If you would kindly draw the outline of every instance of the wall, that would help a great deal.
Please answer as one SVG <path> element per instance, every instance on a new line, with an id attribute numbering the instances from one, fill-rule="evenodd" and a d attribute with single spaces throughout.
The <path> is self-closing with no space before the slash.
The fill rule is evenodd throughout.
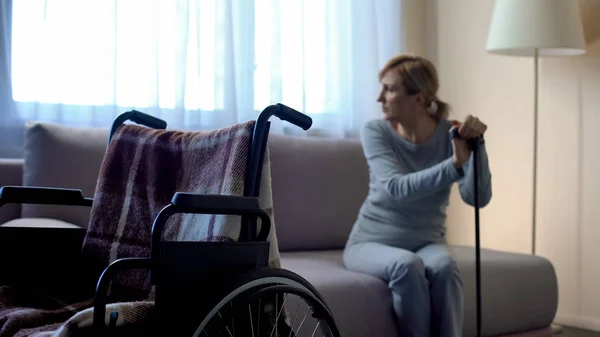
<path id="1" fill-rule="evenodd" d="M 574 325 L 600 331 L 600 264 L 598 260 L 600 249 L 600 190 L 598 145 L 600 141 L 600 63 L 600 0 L 582 1 L 582 12 L 588 52 L 582 57 L 545 59 L 540 63 L 540 119 L 539 184 L 539 231 L 537 248 L 540 255 L 546 256 L 553 262 L 559 276 L 560 286 L 560 312 L 557 320 L 568 325 Z"/>
<path id="2" fill-rule="evenodd" d="M 597 261 L 600 249 L 600 182 L 597 172 L 600 168 L 600 157 L 597 153 L 600 142 L 600 91 L 600 0 L 580 1 L 588 50 L 587 55 L 569 58 L 540 60 L 538 183 L 537 240 L 537 254 L 552 260 L 559 278 L 559 302 L 558 323 L 600 331 L 600 265 Z M 409 50 L 417 47 L 437 63 L 441 82 L 440 97 L 453 105 L 452 118 L 462 119 L 468 114 L 476 115 L 490 126 L 486 136 L 493 179 L 493 202 L 481 211 L 482 247 L 530 254 L 531 246 L 533 144 L 533 59 L 501 56 L 488 54 L 485 47 L 490 20 L 494 5 L 494 0 L 427 0 L 427 47 L 408 45 Z M 462 203 L 455 187 L 452 195 L 448 224 L 450 241 L 459 244 L 474 245 L 473 210 Z"/>
<path id="3" fill-rule="evenodd" d="M 487 30 L 494 3 L 490 0 L 442 0 L 433 3 L 437 19 L 435 36 L 437 52 L 432 58 L 436 59 L 440 78 L 440 98 L 449 102 L 452 106 L 451 118 L 462 120 L 468 114 L 477 116 L 489 126 L 486 136 L 486 144 L 493 177 L 493 201 L 488 207 L 481 209 L 481 231 L 482 245 L 489 248 L 521 252 L 530 252 L 531 233 L 527 231 L 531 226 L 532 156 L 532 142 L 531 133 L 533 122 L 531 110 L 533 102 L 533 60 L 524 58 L 514 58 L 489 55 L 485 49 Z M 462 202 L 455 187 L 452 197 L 448 223 L 449 239 L 456 244 L 474 245 L 474 211 Z"/>

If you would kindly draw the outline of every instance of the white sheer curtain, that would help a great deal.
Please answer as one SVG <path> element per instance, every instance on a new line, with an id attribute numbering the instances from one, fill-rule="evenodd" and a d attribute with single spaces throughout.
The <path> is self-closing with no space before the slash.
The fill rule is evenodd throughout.
<path id="1" fill-rule="evenodd" d="M 7 157 L 9 158 L 20 157 L 22 152 L 24 123 L 20 117 L 15 109 L 12 97 L 11 74 L 11 35 L 12 27 L 11 22 L 12 0 L 4 1 L 0 0 L 0 157 Z"/>
<path id="2" fill-rule="evenodd" d="M 15 130 L 28 120 L 41 120 L 76 126 L 109 126 L 115 116 L 130 109 L 137 109 L 165 119 L 171 128 L 200 130 L 218 128 L 255 118 L 268 105 L 280 102 L 312 116 L 315 122 L 309 135 L 336 137 L 354 137 L 364 122 L 379 115 L 376 99 L 378 88 L 377 71 L 389 57 L 402 51 L 401 0 L 27 0 L 12 0 L 12 15 L 2 21 L 5 58 L 0 58 L 8 73 L 8 83 L 0 88 L 0 93 L 14 109 L 5 108 L 1 111 L 4 130 Z M 296 129 L 273 119 L 272 132 L 292 132 Z M 10 10 L 10 1 L 2 1 L 4 15 Z"/>

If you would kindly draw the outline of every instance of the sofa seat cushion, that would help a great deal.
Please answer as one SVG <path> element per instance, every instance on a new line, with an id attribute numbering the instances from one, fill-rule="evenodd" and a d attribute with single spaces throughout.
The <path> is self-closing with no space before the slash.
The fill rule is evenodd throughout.
<path id="1" fill-rule="evenodd" d="M 5 227 L 12 227 L 41 228 L 83 228 L 81 227 L 61 220 L 46 218 L 21 218 L 12 220 L 0 225 L 0 226 Z"/>
<path id="2" fill-rule="evenodd" d="M 558 305 L 558 283 L 554 268 L 548 260 L 539 256 L 486 249 L 481 249 L 482 321 L 482 335 L 487 336 L 502 335 L 548 327 L 553 321 Z M 463 283 L 465 307 L 464 337 L 476 336 L 476 284 L 475 251 L 474 247 L 458 246 L 452 246 L 451 249 L 458 263 Z"/>
<path id="3" fill-rule="evenodd" d="M 391 296 L 385 282 L 369 275 L 349 271 L 342 265 L 342 251 L 334 251 L 296 252 L 281 252 L 281 267 L 296 273 L 303 277 L 315 287 L 322 295 L 330 308 L 338 326 L 341 336 L 348 337 L 381 336 L 398 336 L 392 312 Z M 287 310 L 293 313 L 295 309 L 294 305 L 287 303 Z M 309 323 L 308 327 L 315 327 Z"/>
<path id="4" fill-rule="evenodd" d="M 544 257 L 482 249 L 481 253 L 482 311 L 482 336 L 496 336 L 545 328 L 552 323 L 557 308 L 558 296 L 557 279 L 552 265 Z M 343 266 L 343 250 L 334 251 L 292 252 L 281 253 L 282 268 L 290 270 L 306 278 L 323 296 L 330 307 L 339 327 L 342 336 L 396 336 L 390 294 L 385 282 L 374 277 L 349 271 Z M 451 246 L 451 250 L 457 261 L 462 276 L 465 302 L 463 336 L 467 337 L 476 336 L 475 251 L 473 247 Z"/>

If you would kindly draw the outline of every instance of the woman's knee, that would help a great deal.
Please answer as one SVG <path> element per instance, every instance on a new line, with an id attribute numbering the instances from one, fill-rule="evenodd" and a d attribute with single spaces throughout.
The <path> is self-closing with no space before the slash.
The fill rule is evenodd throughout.
<path id="1" fill-rule="evenodd" d="M 433 280 L 460 280 L 460 271 L 456 260 L 449 255 L 441 255 L 430 265 L 426 266 L 427 273 L 429 277 Z"/>
<path id="2" fill-rule="evenodd" d="M 421 279 L 425 278 L 426 269 L 424 264 L 421 258 L 414 254 L 403 256 L 395 260 L 391 263 L 389 272 L 391 280 L 410 279 Z"/>
<path id="3" fill-rule="evenodd" d="M 400 280 L 415 279 L 425 280 L 426 275 L 425 266 L 421 258 L 412 252 L 397 248 L 378 244 L 362 243 L 346 247 L 343 258 L 344 264 L 347 269 L 370 274 L 392 282 Z"/>
<path id="4" fill-rule="evenodd" d="M 346 269 L 356 272 L 369 274 L 377 277 L 384 278 L 385 276 L 383 269 L 371 256 L 373 253 L 366 244 L 357 244 L 346 247 L 343 254 L 343 262 Z"/>

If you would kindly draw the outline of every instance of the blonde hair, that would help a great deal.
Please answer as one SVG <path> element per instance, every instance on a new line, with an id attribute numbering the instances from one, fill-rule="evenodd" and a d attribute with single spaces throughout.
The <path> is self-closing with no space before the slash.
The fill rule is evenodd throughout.
<path id="1" fill-rule="evenodd" d="M 414 95 L 420 93 L 424 93 L 427 111 L 436 118 L 448 118 L 450 108 L 449 104 L 441 100 L 437 96 L 437 92 L 439 88 L 439 81 L 436 69 L 432 62 L 423 57 L 410 54 L 402 54 L 394 57 L 387 61 L 387 62 L 381 70 L 379 74 L 379 81 L 389 70 L 395 70 L 400 77 L 402 85 L 408 95 Z"/>

